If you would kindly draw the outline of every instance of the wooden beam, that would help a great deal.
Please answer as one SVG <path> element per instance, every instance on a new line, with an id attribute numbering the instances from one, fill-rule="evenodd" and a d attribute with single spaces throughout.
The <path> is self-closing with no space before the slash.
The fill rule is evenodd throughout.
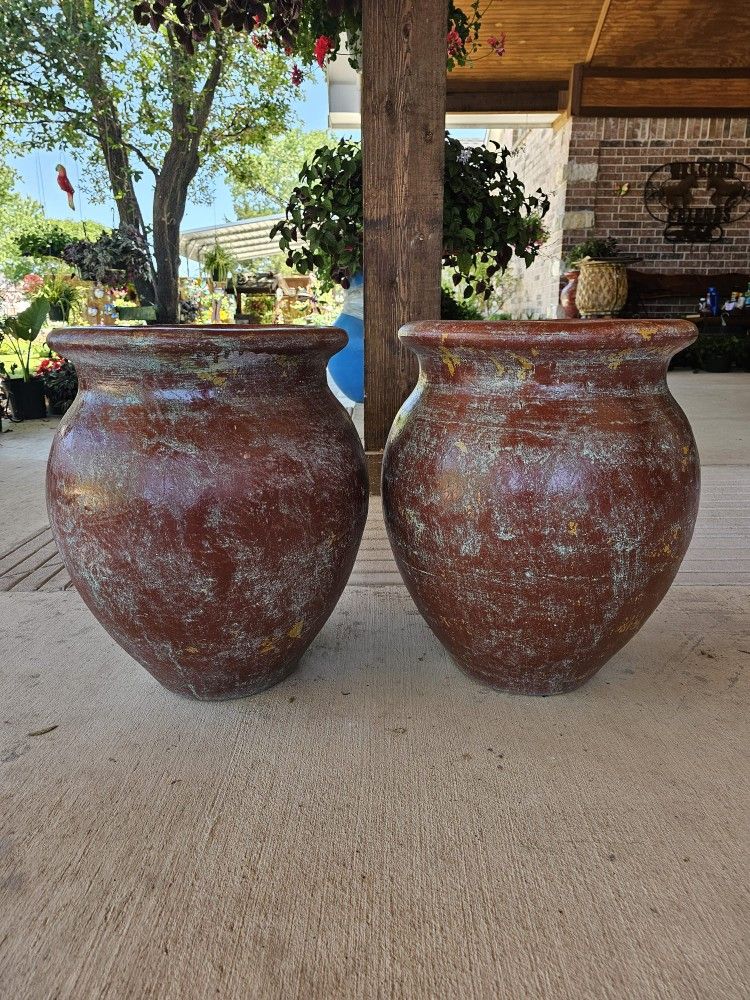
<path id="1" fill-rule="evenodd" d="M 362 140 L 363 144 L 365 352 L 365 450 L 371 454 L 370 467 L 372 476 L 396 413 L 415 384 L 418 370 L 415 358 L 401 346 L 396 333 L 401 325 L 412 320 L 439 318 L 443 201 L 447 0 L 369 0 L 363 4 Z"/>
<path id="2" fill-rule="evenodd" d="M 589 46 L 586 57 L 586 63 L 590 63 L 594 56 L 611 4 L 611 0 L 603 0 L 599 15 Z"/>
<path id="3" fill-rule="evenodd" d="M 537 112 L 554 112 L 560 110 L 560 93 L 567 93 L 568 82 L 564 80 L 558 81 L 535 81 L 500 84 L 482 91 L 450 89 L 450 80 L 446 101 L 447 112 L 510 113 Z"/>
<path id="4" fill-rule="evenodd" d="M 636 115 L 680 117 L 698 115 L 746 115 L 750 110 L 750 68 L 716 69 L 690 68 L 641 68 L 595 67 L 577 63 L 572 70 L 569 92 L 569 112 L 574 115 L 596 116 L 625 116 Z"/>

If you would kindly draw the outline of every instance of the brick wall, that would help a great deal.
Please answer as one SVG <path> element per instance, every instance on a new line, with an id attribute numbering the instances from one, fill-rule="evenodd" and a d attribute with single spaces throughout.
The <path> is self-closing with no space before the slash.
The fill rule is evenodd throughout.
<path id="1" fill-rule="evenodd" d="M 680 244 L 673 248 L 663 240 L 664 225 L 651 218 L 643 204 L 644 184 L 653 169 L 671 160 L 690 160 L 709 156 L 750 162 L 750 122 L 743 118 L 575 118 L 558 131 L 533 129 L 524 133 L 503 133 L 499 140 L 517 150 L 514 168 L 527 185 L 554 192 L 554 203 L 549 219 L 551 236 L 541 259 L 524 274 L 523 266 L 513 268 L 521 280 L 509 310 L 518 315 L 531 311 L 537 316 L 555 316 L 561 257 L 575 244 L 591 237 L 615 237 L 623 251 L 643 258 L 636 266 L 640 271 L 704 274 L 726 272 L 750 273 L 750 216 L 726 227 L 724 242 L 710 246 Z M 650 315 L 675 315 L 696 309 L 694 300 L 671 299 L 647 304 Z"/>

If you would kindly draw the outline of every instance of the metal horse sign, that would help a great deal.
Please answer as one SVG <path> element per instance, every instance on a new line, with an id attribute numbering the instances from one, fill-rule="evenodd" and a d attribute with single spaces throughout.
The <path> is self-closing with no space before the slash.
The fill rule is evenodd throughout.
<path id="1" fill-rule="evenodd" d="M 664 238 L 667 243 L 718 243 L 724 238 L 726 226 L 750 214 L 750 167 L 738 161 L 702 158 L 694 161 L 672 161 L 653 170 L 647 179 L 644 192 L 644 204 L 650 215 L 658 221 L 665 223 Z"/>

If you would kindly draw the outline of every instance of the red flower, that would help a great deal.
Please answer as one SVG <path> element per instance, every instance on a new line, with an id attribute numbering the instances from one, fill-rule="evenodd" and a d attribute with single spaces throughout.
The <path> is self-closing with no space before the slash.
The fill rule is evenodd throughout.
<path id="1" fill-rule="evenodd" d="M 25 294 L 30 295 L 36 293 L 43 284 L 43 278 L 37 274 L 29 273 L 22 278 L 22 287 Z"/>
<path id="2" fill-rule="evenodd" d="M 291 81 L 294 86 L 300 86 L 303 81 L 304 76 L 301 70 L 297 64 L 294 64 L 291 74 Z"/>
<path id="3" fill-rule="evenodd" d="M 333 48 L 333 40 L 327 36 L 321 35 L 315 40 L 313 52 L 316 60 L 320 68 L 324 67 L 328 55 Z"/>
<path id="4" fill-rule="evenodd" d="M 505 53 L 506 32 L 502 32 L 499 37 L 492 36 L 487 39 L 487 44 L 494 53 L 500 57 Z"/>
<path id="5" fill-rule="evenodd" d="M 452 27 L 446 36 L 447 46 L 447 53 L 450 58 L 454 57 L 460 53 L 464 48 L 464 44 L 462 39 L 455 27 Z"/>

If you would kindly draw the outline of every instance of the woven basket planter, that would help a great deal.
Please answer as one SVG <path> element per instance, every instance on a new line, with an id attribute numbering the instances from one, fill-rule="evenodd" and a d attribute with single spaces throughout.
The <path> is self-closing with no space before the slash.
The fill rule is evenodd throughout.
<path id="1" fill-rule="evenodd" d="M 584 260 L 579 265 L 580 271 L 576 294 L 576 305 L 582 317 L 603 317 L 614 316 L 620 313 L 626 303 L 628 287 L 626 267 L 622 264 L 602 261 Z"/>

